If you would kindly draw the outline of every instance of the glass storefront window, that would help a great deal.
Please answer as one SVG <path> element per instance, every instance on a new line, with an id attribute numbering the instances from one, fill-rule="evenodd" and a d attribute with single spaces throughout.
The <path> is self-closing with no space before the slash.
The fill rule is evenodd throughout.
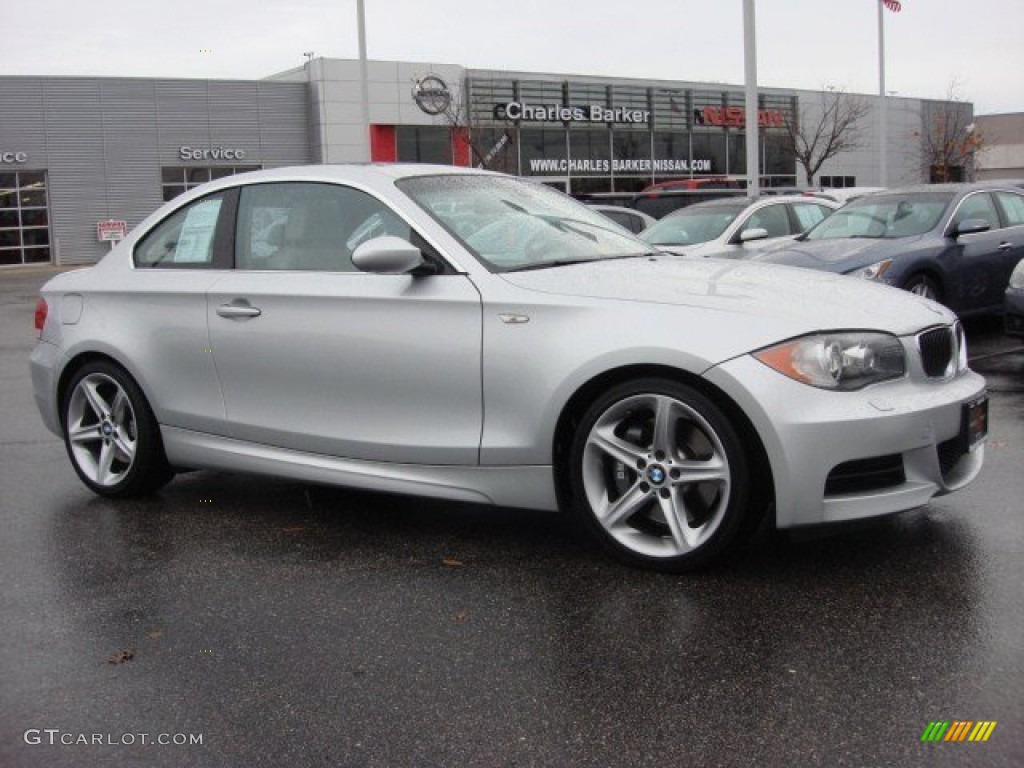
<path id="1" fill-rule="evenodd" d="M 714 133 L 700 132 L 695 132 L 692 137 L 692 167 L 700 169 L 699 173 L 718 175 L 723 175 L 727 173 L 726 155 L 726 134 L 719 132 Z"/>
<path id="2" fill-rule="evenodd" d="M 165 167 L 161 169 L 161 187 L 162 199 L 166 202 L 189 190 L 209 181 L 244 172 L 258 170 L 262 167 L 258 165 L 248 165 L 246 166 L 182 167 Z"/>
<path id="3" fill-rule="evenodd" d="M 566 130 L 561 128 L 524 128 L 519 131 L 520 137 L 522 165 L 521 171 L 522 175 L 540 176 L 567 175 L 569 171 L 567 152 Z"/>
<path id="4" fill-rule="evenodd" d="M 0 264 L 7 265 L 50 261 L 50 241 L 46 176 L 45 171 L 26 171 L 22 172 L 9 172 L 0 174 Z"/>
<path id="5" fill-rule="evenodd" d="M 729 133 L 727 141 L 728 143 L 728 153 L 727 158 L 728 166 L 727 173 L 733 175 L 744 175 L 746 172 L 746 133 L 733 131 Z"/>
<path id="6" fill-rule="evenodd" d="M 432 163 L 449 165 L 453 163 L 453 155 L 451 131 L 447 126 L 396 126 L 397 160 L 401 162 Z"/>
<path id="7" fill-rule="evenodd" d="M 572 164 L 570 170 L 570 176 L 589 176 L 598 175 L 607 176 L 610 172 L 610 146 L 609 135 L 606 130 L 574 130 L 569 133 L 569 147 Z M 573 183 L 573 191 L 577 190 L 577 185 Z"/>
<path id="8" fill-rule="evenodd" d="M 26 248 L 24 251 L 24 259 L 25 263 L 48 263 L 51 259 L 51 251 L 49 247 L 43 247 L 41 248 Z"/>
<path id="9" fill-rule="evenodd" d="M 745 174 L 744 100 L 742 91 L 601 82 L 595 79 L 562 81 L 471 77 L 467 79 L 473 136 L 492 130 L 496 138 L 506 131 L 520 143 L 506 151 L 504 170 L 527 176 L 543 176 L 567 180 L 573 193 L 596 191 L 624 191 L 656 181 Z M 787 186 L 795 181 L 795 157 L 784 148 L 784 120 L 796 112 L 797 102 L 794 94 L 776 93 L 759 96 L 763 141 L 761 155 L 763 183 Z M 536 107 L 555 106 L 577 110 L 576 115 L 590 115 L 589 107 L 607 109 L 608 121 L 591 122 L 587 117 L 571 116 L 562 122 L 537 112 L 518 121 L 503 119 L 501 107 L 513 101 Z M 614 109 L 645 117 L 617 118 Z"/>

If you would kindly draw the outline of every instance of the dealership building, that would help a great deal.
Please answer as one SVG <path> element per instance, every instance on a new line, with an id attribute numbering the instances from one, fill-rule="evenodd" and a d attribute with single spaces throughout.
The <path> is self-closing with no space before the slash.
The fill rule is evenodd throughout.
<path id="1" fill-rule="evenodd" d="M 33 263 L 80 264 L 98 261 L 116 239 L 164 202 L 201 183 L 248 170 L 311 163 L 403 161 L 479 166 L 533 178 L 574 194 L 609 191 L 637 191 L 654 182 L 682 178 L 741 176 L 746 172 L 743 86 L 471 69 L 449 64 L 367 61 L 368 115 L 363 112 L 361 67 L 359 61 L 316 58 L 297 68 L 256 81 L 73 77 L 0 76 L 0 266 Z M 890 185 L 928 180 L 921 138 L 934 113 L 951 103 L 892 97 L 859 96 L 869 109 L 860 126 L 862 145 L 825 163 L 816 182 L 825 186 L 876 186 L 880 181 L 879 119 L 885 114 L 888 140 L 885 150 Z M 787 120 L 816 121 L 831 93 L 762 87 L 759 91 L 760 165 L 765 185 L 790 186 L 806 182 L 785 142 Z"/>

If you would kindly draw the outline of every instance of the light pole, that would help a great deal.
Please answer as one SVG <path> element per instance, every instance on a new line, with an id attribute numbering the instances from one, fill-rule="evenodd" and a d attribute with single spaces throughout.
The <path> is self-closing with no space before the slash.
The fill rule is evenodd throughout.
<path id="1" fill-rule="evenodd" d="M 365 22 L 364 0 L 357 0 L 357 15 L 358 37 L 360 80 L 361 129 L 361 148 L 362 160 L 367 162 L 371 161 L 369 104 Z"/>
<path id="2" fill-rule="evenodd" d="M 880 110 L 879 129 L 879 186 L 888 187 L 888 173 L 887 150 L 888 135 L 887 98 L 885 84 L 884 22 L 884 8 L 882 0 L 878 0 L 877 4 L 878 24 L 879 87 Z"/>
<path id="3" fill-rule="evenodd" d="M 760 192 L 758 104 L 757 81 L 755 0 L 743 0 L 744 32 L 745 94 L 745 124 L 746 170 L 748 195 L 756 197 Z"/>

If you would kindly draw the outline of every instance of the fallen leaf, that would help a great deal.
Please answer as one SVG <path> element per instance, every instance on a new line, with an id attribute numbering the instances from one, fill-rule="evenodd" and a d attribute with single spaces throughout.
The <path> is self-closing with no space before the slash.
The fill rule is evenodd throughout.
<path id="1" fill-rule="evenodd" d="M 107 662 L 111 664 L 119 664 L 134 659 L 134 649 L 126 648 L 118 651 L 108 657 Z"/>
<path id="2" fill-rule="evenodd" d="M 443 558 L 442 562 L 443 566 L 455 568 L 464 566 L 463 562 L 453 558 Z"/>
<path id="3" fill-rule="evenodd" d="M 468 611 L 462 611 L 455 614 L 453 618 L 456 622 L 463 623 L 468 621 L 470 615 Z"/>

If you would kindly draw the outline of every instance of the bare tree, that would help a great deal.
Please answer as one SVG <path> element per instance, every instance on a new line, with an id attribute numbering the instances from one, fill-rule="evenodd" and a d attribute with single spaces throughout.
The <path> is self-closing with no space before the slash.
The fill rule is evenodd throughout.
<path id="1" fill-rule="evenodd" d="M 958 84 L 955 79 L 949 85 L 946 101 L 924 102 L 921 119 L 922 130 L 915 133 L 921 140 L 923 175 L 935 183 L 970 180 L 974 177 L 976 157 L 986 148 L 984 138 L 974 125 L 972 104 L 961 101 L 958 95 Z"/>
<path id="2" fill-rule="evenodd" d="M 812 186 L 819 170 L 826 161 L 840 154 L 863 146 L 860 124 L 861 119 L 869 112 L 869 106 L 865 101 L 842 90 L 830 89 L 822 91 L 820 109 L 815 105 L 802 104 L 796 115 L 786 117 L 785 124 L 788 149 L 792 152 L 806 173 L 808 186 Z"/>
<path id="3" fill-rule="evenodd" d="M 436 105 L 435 117 L 445 124 L 451 132 L 454 141 L 460 142 L 469 147 L 471 164 L 475 167 L 513 173 L 517 172 L 515 155 L 511 152 L 514 143 L 512 133 L 496 125 L 482 125 L 473 120 L 469 107 L 465 82 L 448 98 L 440 101 Z"/>

